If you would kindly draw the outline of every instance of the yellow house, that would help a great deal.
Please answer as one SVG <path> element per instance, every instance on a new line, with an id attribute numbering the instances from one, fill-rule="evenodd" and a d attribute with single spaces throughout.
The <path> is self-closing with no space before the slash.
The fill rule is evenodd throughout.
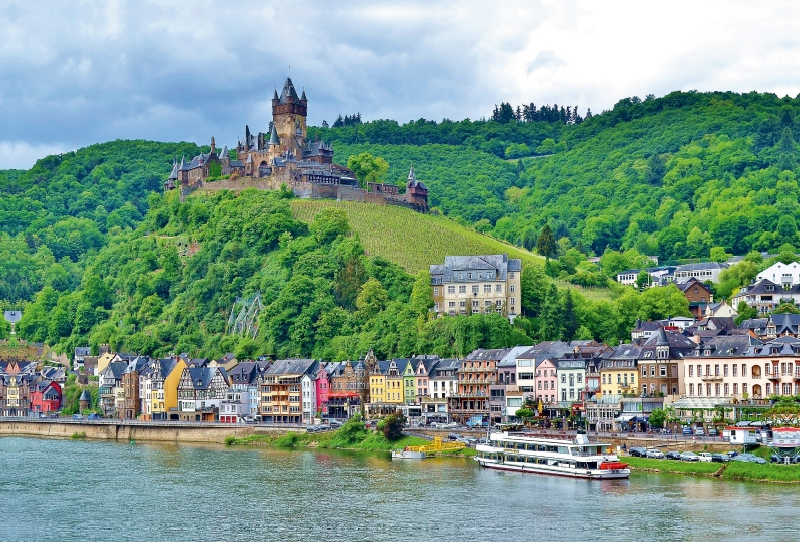
<path id="1" fill-rule="evenodd" d="M 100 375 L 107 367 L 112 360 L 115 356 L 115 354 L 107 352 L 98 357 L 97 366 L 95 375 Z"/>
<path id="2" fill-rule="evenodd" d="M 169 420 L 170 409 L 178 409 L 178 385 L 182 372 L 187 366 L 184 360 L 162 359 L 155 361 L 149 381 L 145 382 L 145 391 L 146 399 L 149 403 L 149 411 L 150 419 L 157 420 Z"/>
<path id="3" fill-rule="evenodd" d="M 619 397 L 625 394 L 635 394 L 637 391 L 637 359 L 625 359 L 612 357 L 603 361 L 600 373 L 600 396 L 605 397 Z"/>
<path id="4" fill-rule="evenodd" d="M 386 403 L 386 371 L 388 368 L 389 362 L 377 362 L 369 377 L 370 381 L 370 399 L 371 403 Z"/>
<path id="5" fill-rule="evenodd" d="M 398 360 L 392 359 L 387 366 L 386 377 L 386 403 L 404 404 L 404 377 L 400 367 L 398 365 Z M 405 365 L 403 363 L 403 369 L 405 369 Z M 399 360 L 404 362 L 407 360 Z"/>

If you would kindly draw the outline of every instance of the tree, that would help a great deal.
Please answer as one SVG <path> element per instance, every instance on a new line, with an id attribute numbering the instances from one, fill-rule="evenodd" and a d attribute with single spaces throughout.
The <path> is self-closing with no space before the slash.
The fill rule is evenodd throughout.
<path id="1" fill-rule="evenodd" d="M 553 258 L 557 256 L 557 247 L 554 236 L 549 224 L 545 224 L 536 243 L 536 249 L 538 254 L 545 257 L 547 259 Z"/>
<path id="2" fill-rule="evenodd" d="M 568 341 L 574 339 L 576 333 L 580 325 L 580 323 L 576 314 L 573 297 L 570 289 L 567 289 L 564 295 L 563 302 L 563 307 L 561 311 L 562 315 L 562 322 L 564 334 L 564 340 Z"/>
<path id="3" fill-rule="evenodd" d="M 523 420 L 524 423 L 527 423 L 530 419 L 534 417 L 534 411 L 529 408 L 518 408 L 515 415 Z"/>
<path id="4" fill-rule="evenodd" d="M 756 308 L 748 306 L 744 301 L 741 301 L 737 308 L 737 315 L 734 319 L 735 323 L 739 325 L 744 321 L 749 319 L 758 318 L 758 312 Z"/>
<path id="5" fill-rule="evenodd" d="M 651 413 L 649 417 L 649 423 L 652 427 L 659 428 L 663 427 L 667 417 L 666 410 L 659 408 L 655 408 Z"/>
<path id="6" fill-rule="evenodd" d="M 643 270 L 638 273 L 636 281 L 636 285 L 639 290 L 643 290 L 650 286 L 651 281 L 651 277 L 647 270 Z"/>
<path id="7" fill-rule="evenodd" d="M 376 278 L 371 278 L 362 285 L 361 290 L 356 300 L 356 307 L 367 317 L 373 316 L 385 308 L 389 300 L 388 295 L 382 284 Z"/>
<path id="8" fill-rule="evenodd" d="M 724 247 L 712 247 L 710 250 L 710 259 L 714 262 L 722 263 L 730 259 L 733 255 L 726 252 Z"/>
<path id="9" fill-rule="evenodd" d="M 389 168 L 388 162 L 381 157 L 376 157 L 369 153 L 366 152 L 348 157 L 347 165 L 356 175 L 363 189 L 367 187 L 367 183 L 383 183 Z"/>
<path id="10" fill-rule="evenodd" d="M 659 153 L 653 153 L 648 160 L 647 165 L 647 169 L 645 173 L 645 182 L 651 185 L 660 185 L 664 177 L 666 170 L 664 163 L 658 154 Z"/>
<path id="11" fill-rule="evenodd" d="M 379 428 L 383 433 L 385 438 L 389 441 L 396 441 L 403 437 L 402 430 L 406 420 L 404 415 L 400 412 L 395 414 L 391 414 L 382 420 Z"/>

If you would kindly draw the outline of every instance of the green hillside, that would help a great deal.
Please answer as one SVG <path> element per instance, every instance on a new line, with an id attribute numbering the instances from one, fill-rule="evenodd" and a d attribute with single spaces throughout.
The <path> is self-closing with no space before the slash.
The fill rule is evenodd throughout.
<path id="1" fill-rule="evenodd" d="M 446 255 L 472 255 L 508 253 L 510 257 L 523 259 L 524 264 L 543 265 L 544 258 L 524 250 L 481 234 L 442 216 L 420 214 L 409 209 L 390 205 L 382 206 L 357 202 L 339 202 L 332 200 L 306 200 L 296 199 L 291 202 L 293 214 L 298 219 L 310 224 L 322 208 L 339 208 L 344 210 L 354 231 L 359 237 L 368 255 L 382 257 L 399 265 L 411 273 L 428 269 L 429 265 L 443 262 Z"/>

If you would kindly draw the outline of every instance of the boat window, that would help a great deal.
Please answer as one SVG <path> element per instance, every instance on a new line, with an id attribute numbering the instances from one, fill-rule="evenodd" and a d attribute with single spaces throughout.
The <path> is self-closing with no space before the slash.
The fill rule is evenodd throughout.
<path id="1" fill-rule="evenodd" d="M 565 454 L 569 454 L 568 447 L 564 446 L 559 446 L 558 449 L 558 453 Z"/>
<path id="2" fill-rule="evenodd" d="M 530 444 L 530 443 L 526 445 L 526 449 L 529 450 L 534 450 L 536 449 L 536 445 L 534 444 Z"/>

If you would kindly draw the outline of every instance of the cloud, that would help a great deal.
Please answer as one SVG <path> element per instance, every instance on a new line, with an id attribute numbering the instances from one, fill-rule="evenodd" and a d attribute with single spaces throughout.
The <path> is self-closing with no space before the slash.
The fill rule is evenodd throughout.
<path id="1" fill-rule="evenodd" d="M 627 96 L 662 95 L 674 90 L 755 90 L 797 95 L 800 85 L 794 76 L 800 64 L 799 8 L 787 3 L 710 2 L 666 2 L 510 1 L 495 5 L 477 0 L 356 2 L 265 2 L 261 0 L 176 2 L 120 0 L 101 3 L 27 2 L 13 1 L 0 12 L 4 36 L 0 43 L 0 141 L 5 141 L 0 167 L 29 167 L 37 157 L 30 153 L 77 148 L 101 141 L 136 138 L 207 143 L 213 134 L 220 144 L 235 145 L 247 122 L 255 132 L 268 126 L 272 88 L 281 87 L 291 64 L 291 78 L 309 96 L 309 123 L 331 122 L 338 114 L 361 113 L 364 119 L 390 118 L 403 122 L 420 118 L 478 118 L 489 115 L 495 103 L 571 103 L 601 111 Z"/>

